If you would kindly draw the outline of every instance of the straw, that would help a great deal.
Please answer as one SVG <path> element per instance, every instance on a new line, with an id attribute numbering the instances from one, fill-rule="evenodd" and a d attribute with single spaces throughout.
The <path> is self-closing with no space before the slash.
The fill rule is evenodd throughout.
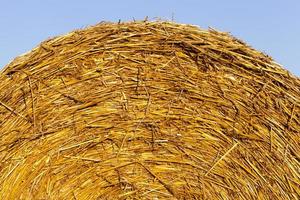
<path id="1" fill-rule="evenodd" d="M 269 57 L 230 35 L 213 29 L 205 30 L 195 26 L 161 21 L 136 21 L 120 23 L 102 23 L 47 40 L 31 51 L 18 57 L 6 66 L 0 74 L 0 199 L 248 199 L 300 199 L 300 80 L 276 63 Z"/>

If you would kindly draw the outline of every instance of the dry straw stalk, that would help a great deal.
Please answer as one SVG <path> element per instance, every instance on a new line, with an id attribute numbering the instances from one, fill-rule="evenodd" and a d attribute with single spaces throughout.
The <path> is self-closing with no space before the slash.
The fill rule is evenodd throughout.
<path id="1" fill-rule="evenodd" d="M 104 23 L 45 41 L 30 52 L 17 58 L 3 69 L 0 78 L 0 199 L 273 199 L 300 199 L 300 80 L 278 65 L 269 57 L 253 49 L 241 41 L 227 34 L 212 29 L 204 30 L 188 25 L 158 21 L 154 22 Z"/>

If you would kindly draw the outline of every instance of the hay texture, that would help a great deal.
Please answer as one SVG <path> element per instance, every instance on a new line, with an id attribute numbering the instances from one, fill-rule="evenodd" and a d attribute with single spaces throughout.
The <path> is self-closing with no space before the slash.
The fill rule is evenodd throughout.
<path id="1" fill-rule="evenodd" d="M 300 114 L 300 80 L 278 65 L 269 57 L 253 49 L 241 41 L 227 34 L 213 30 L 202 30 L 194 26 L 159 21 L 153 22 L 103 23 L 45 41 L 30 52 L 17 58 L 3 69 L 0 76 L 0 199 L 246 199 L 300 199 L 300 193 Z"/>

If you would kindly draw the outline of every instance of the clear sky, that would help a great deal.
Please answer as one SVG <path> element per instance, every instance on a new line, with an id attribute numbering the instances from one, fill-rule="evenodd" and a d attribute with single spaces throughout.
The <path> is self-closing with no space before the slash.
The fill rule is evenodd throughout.
<path id="1" fill-rule="evenodd" d="M 300 0 L 253 0 L 249 1 L 235 0 L 207 0 L 205 1 L 197 0 L 110 0 L 106 1 L 96 0 L 0 0 L 0 69 L 15 57 L 25 52 L 30 50 L 44 40 L 56 35 L 63 34 L 73 30 L 95 24 L 101 21 L 126 21 L 134 19 L 143 19 L 147 16 L 151 19 L 160 18 L 170 20 L 174 19 L 175 22 L 194 24 L 203 28 L 212 27 L 222 31 L 226 31 L 243 40 L 255 48 L 266 53 L 271 56 L 279 63 L 296 75 L 300 76 Z"/>

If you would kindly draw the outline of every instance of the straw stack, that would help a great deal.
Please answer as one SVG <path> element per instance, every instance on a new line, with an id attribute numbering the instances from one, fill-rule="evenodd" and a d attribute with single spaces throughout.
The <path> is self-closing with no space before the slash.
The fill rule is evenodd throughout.
<path id="1" fill-rule="evenodd" d="M 278 65 L 269 57 L 253 49 L 241 41 L 227 34 L 213 30 L 203 30 L 194 26 L 158 21 L 154 22 L 104 23 L 45 41 L 30 52 L 17 58 L 3 69 L 0 75 L 0 199 L 167 199 L 300 199 L 300 80 Z"/>

